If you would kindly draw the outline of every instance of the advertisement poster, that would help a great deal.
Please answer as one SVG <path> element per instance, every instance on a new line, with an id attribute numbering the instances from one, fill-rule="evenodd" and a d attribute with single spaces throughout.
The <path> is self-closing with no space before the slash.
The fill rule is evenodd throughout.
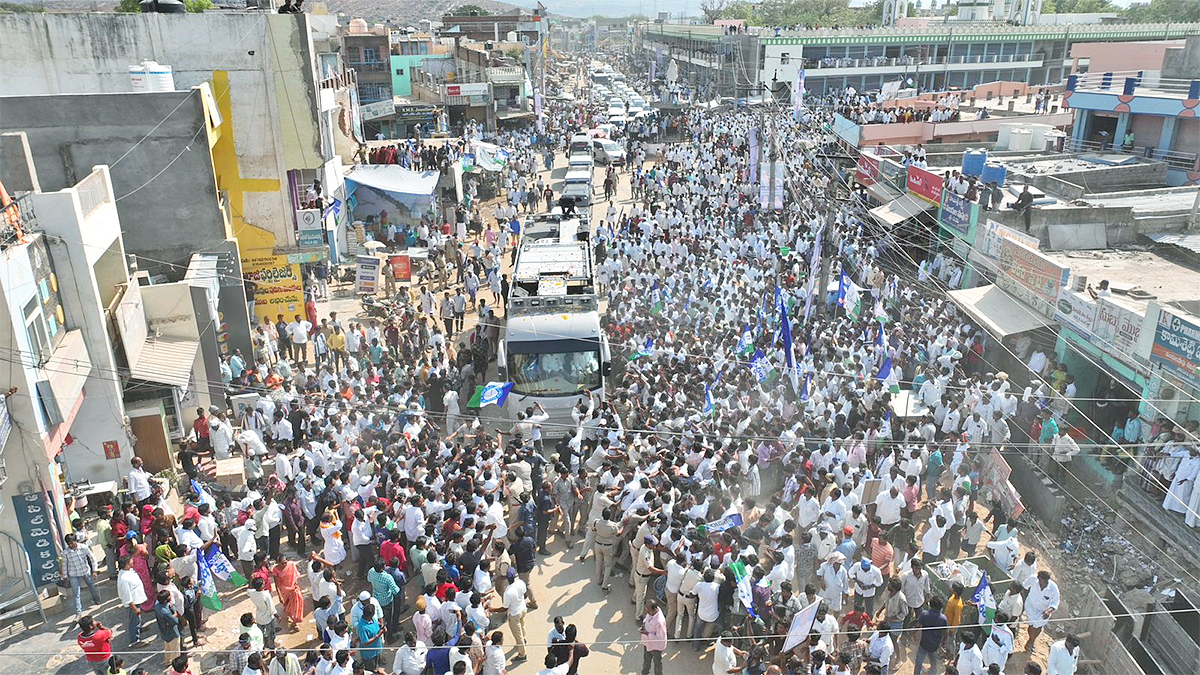
<path id="1" fill-rule="evenodd" d="M 32 574 L 35 585 L 39 587 L 53 584 L 60 578 L 59 549 L 55 533 L 57 528 L 47 493 L 39 492 L 30 494 L 13 496 L 14 511 L 21 537 L 30 560 Z"/>
<path id="2" fill-rule="evenodd" d="M 1161 365 L 1165 371 L 1176 376 L 1192 387 L 1200 387 L 1200 326 L 1164 307 L 1160 307 L 1149 358 L 1150 362 Z"/>
<path id="3" fill-rule="evenodd" d="M 1098 304 L 1085 292 L 1077 292 L 1064 287 L 1060 292 L 1054 315 L 1055 320 L 1064 325 L 1069 327 L 1084 338 L 1091 340 L 1097 316 Z"/>
<path id="4" fill-rule="evenodd" d="M 1047 318 L 1054 318 L 1060 290 L 1066 286 L 1069 269 L 1058 264 L 1038 251 L 1012 239 L 1006 239 L 1002 241 L 1001 253 L 998 263 L 997 285 L 1028 305 Z"/>
<path id="5" fill-rule="evenodd" d="M 1140 338 L 1144 315 L 1129 309 L 1108 298 L 1100 298 L 1097 303 L 1096 319 L 1093 325 L 1093 332 L 1099 347 L 1107 352 L 1119 355 L 1132 355 Z"/>
<path id="6" fill-rule="evenodd" d="M 358 255 L 356 261 L 356 273 L 355 290 L 356 294 L 374 294 L 378 292 L 383 260 L 379 257 L 367 255 Z"/>
<path id="7" fill-rule="evenodd" d="M 947 191 L 943 196 L 941 215 L 941 224 L 958 233 L 965 236 L 970 226 L 972 204 L 964 197 Z"/>
<path id="8" fill-rule="evenodd" d="M 257 284 L 255 302 L 255 318 L 274 320 L 280 313 L 289 319 L 298 313 L 304 313 L 304 300 L 301 264 L 289 262 L 288 256 L 261 256 L 241 259 L 244 276 Z"/>
<path id="9" fill-rule="evenodd" d="M 933 204 L 940 204 L 943 188 L 943 179 L 933 172 L 910 165 L 907 171 L 907 190 L 917 196 Z"/>
<path id="10" fill-rule="evenodd" d="M 398 254 L 390 256 L 389 263 L 393 277 L 396 281 L 403 282 L 411 282 L 411 258 L 406 254 Z"/>
<path id="11" fill-rule="evenodd" d="M 880 174 L 880 158 L 874 155 L 864 153 L 860 157 L 857 164 L 855 175 L 855 180 L 862 185 L 871 185 L 878 182 Z"/>
<path id="12" fill-rule="evenodd" d="M 1035 250 L 1039 248 L 1039 243 L 1038 239 L 988 218 L 976 235 L 977 251 L 990 258 L 996 259 L 1000 257 L 1004 239 L 1012 239 L 1018 241 Z"/>
<path id="13" fill-rule="evenodd" d="M 1009 480 L 1011 469 L 1007 461 L 998 449 L 992 448 L 982 468 L 980 479 L 983 494 L 987 495 L 988 499 L 998 501 L 1010 518 L 1017 518 L 1024 512 L 1025 508 L 1021 501 L 1019 493 Z"/>

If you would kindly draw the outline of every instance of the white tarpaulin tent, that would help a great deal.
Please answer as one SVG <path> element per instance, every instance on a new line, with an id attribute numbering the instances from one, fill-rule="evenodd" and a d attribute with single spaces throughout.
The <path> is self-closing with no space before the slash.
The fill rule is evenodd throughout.
<path id="1" fill-rule="evenodd" d="M 434 193 L 440 176 L 437 171 L 417 172 L 392 163 L 383 165 L 360 165 L 346 176 L 346 181 L 355 185 L 347 185 L 351 192 L 359 185 L 369 187 L 380 191 L 397 195 L 429 196 Z"/>
<path id="2" fill-rule="evenodd" d="M 978 287 L 947 292 L 951 300 L 965 311 L 971 318 L 997 337 L 1002 337 L 1057 324 L 1041 315 L 1037 311 L 1014 298 L 1007 292 L 994 285 L 986 285 Z"/>

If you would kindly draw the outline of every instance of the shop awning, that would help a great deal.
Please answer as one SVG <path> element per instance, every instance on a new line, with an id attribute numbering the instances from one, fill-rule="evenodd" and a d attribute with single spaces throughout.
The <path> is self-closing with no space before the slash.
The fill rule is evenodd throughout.
<path id="1" fill-rule="evenodd" d="M 186 388 L 191 380 L 193 366 L 199 346 L 197 341 L 180 338 L 158 337 L 151 336 L 146 339 L 137 361 L 130 366 L 130 376 L 136 379 L 172 386 Z"/>
<path id="2" fill-rule="evenodd" d="M 870 210 L 871 215 L 882 224 L 894 227 L 902 222 L 919 214 L 933 209 L 934 205 L 911 194 L 905 194 L 888 203 Z"/>
<path id="3" fill-rule="evenodd" d="M 358 185 L 366 186 L 386 193 L 404 195 L 428 196 L 433 194 L 441 175 L 436 171 L 419 172 L 410 170 L 398 165 L 385 164 L 383 165 L 360 165 L 344 177 L 351 194 Z"/>
<path id="4" fill-rule="evenodd" d="M 881 204 L 885 204 L 900 197 L 902 193 L 895 189 L 885 182 L 876 182 L 865 186 L 865 189 L 869 196 Z"/>
<path id="5" fill-rule="evenodd" d="M 974 288 L 947 292 L 952 301 L 960 307 L 978 324 L 995 336 L 1002 337 L 1044 327 L 1056 326 L 1055 322 L 1037 313 L 1034 309 L 1014 298 L 1007 292 L 994 285 L 986 285 Z"/>

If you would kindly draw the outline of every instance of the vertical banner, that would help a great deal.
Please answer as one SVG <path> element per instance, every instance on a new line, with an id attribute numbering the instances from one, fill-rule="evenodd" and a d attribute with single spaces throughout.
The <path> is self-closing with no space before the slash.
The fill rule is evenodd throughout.
<path id="1" fill-rule="evenodd" d="M 12 497 L 15 518 L 30 562 L 32 575 L 35 586 L 40 587 L 54 584 L 61 576 L 58 559 L 59 547 L 55 532 L 54 515 L 48 495 L 45 491 Z"/>
<path id="2" fill-rule="evenodd" d="M 540 90 L 535 91 L 534 98 L 536 121 L 536 127 L 539 132 L 543 130 L 543 110 L 542 91 Z"/>
<path id="3" fill-rule="evenodd" d="M 750 155 L 749 160 L 750 171 L 749 182 L 756 183 L 758 179 L 758 170 L 760 150 L 759 131 L 757 127 L 749 129 L 749 151 Z"/>

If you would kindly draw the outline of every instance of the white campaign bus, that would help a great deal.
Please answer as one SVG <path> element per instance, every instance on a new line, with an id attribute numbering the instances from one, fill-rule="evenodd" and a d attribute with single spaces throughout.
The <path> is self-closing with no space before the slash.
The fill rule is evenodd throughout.
<path id="1" fill-rule="evenodd" d="M 609 344 L 601 326 L 591 247 L 587 241 L 550 237 L 542 239 L 523 238 L 514 268 L 503 337 L 498 348 L 499 379 L 514 383 L 505 405 L 505 417 L 513 420 L 539 402 L 550 418 L 542 424 L 544 437 L 557 438 L 574 432 L 571 410 L 582 398 L 586 403 L 589 392 L 596 397 L 597 404 L 604 399 L 605 381 L 611 368 Z"/>

